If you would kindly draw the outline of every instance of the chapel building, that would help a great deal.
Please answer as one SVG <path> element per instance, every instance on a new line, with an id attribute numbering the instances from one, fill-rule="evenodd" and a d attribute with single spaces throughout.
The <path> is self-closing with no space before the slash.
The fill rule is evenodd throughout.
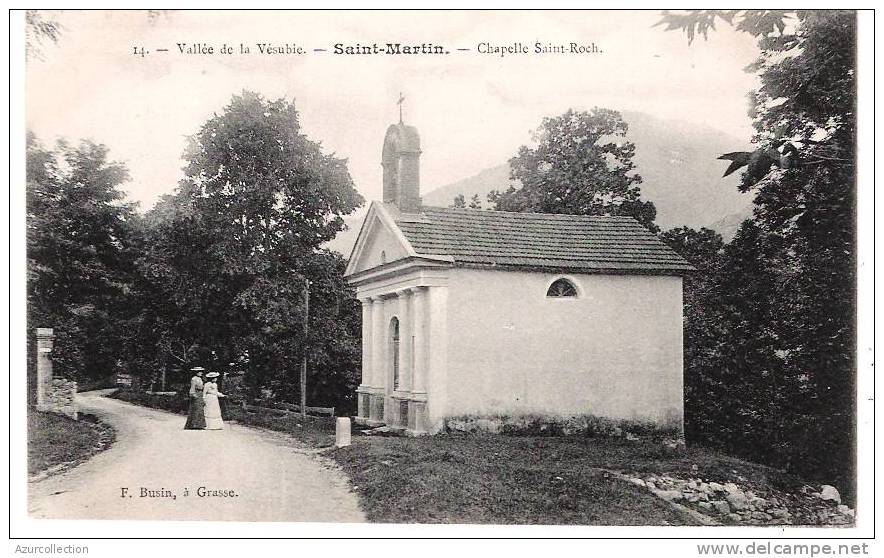
<path id="1" fill-rule="evenodd" d="M 694 268 L 632 217 L 560 215 L 430 207 L 422 206 L 420 194 L 420 139 L 416 129 L 401 122 L 388 128 L 382 149 L 383 203 L 373 201 L 360 231 L 345 274 L 362 304 L 362 381 L 358 389 L 358 422 L 373 426 L 386 425 L 410 434 L 435 433 L 444 427 L 446 418 L 468 416 L 593 415 L 607 418 L 650 421 L 662 427 L 683 430 L 683 359 L 682 276 Z"/>

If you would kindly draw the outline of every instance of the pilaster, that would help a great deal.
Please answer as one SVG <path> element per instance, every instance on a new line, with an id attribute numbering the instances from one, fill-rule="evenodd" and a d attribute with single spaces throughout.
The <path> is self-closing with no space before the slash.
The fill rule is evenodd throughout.
<path id="1" fill-rule="evenodd" d="M 396 391 L 402 393 L 408 393 L 411 389 L 413 365 L 413 352 L 414 336 L 412 314 L 412 293 L 411 289 L 404 289 L 397 292 L 399 304 L 400 347 L 399 364 L 399 385 L 395 387 Z"/>

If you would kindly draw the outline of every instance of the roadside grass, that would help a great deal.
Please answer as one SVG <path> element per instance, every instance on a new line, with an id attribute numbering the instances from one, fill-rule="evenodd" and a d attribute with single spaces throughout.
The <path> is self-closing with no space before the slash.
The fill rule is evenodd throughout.
<path id="1" fill-rule="evenodd" d="M 319 417 L 308 415 L 305 423 L 297 413 L 276 412 L 272 413 L 247 412 L 235 401 L 228 401 L 224 407 L 224 420 L 243 425 L 271 430 L 288 434 L 297 440 L 315 448 L 326 448 L 334 445 L 335 431 L 335 417 Z M 131 403 L 167 411 L 186 416 L 190 398 L 184 393 L 168 395 L 149 394 L 135 390 L 117 389 L 110 397 Z"/>
<path id="2" fill-rule="evenodd" d="M 693 519 L 680 513 L 643 489 L 609 476 L 598 468 L 619 468 L 631 463 L 643 464 L 645 459 L 634 443 L 627 445 L 611 440 L 557 437 L 518 437 L 482 434 L 452 435 L 417 438 L 359 438 L 349 447 L 332 449 L 324 454 L 337 461 L 350 477 L 370 521 L 400 523 L 561 524 L 601 525 L 697 525 Z"/>
<path id="3" fill-rule="evenodd" d="M 369 521 L 387 523 L 523 524 L 552 525 L 700 525 L 695 516 L 674 507 L 644 488 L 616 477 L 609 470 L 637 477 L 668 476 L 721 483 L 736 482 L 742 487 L 765 496 L 775 491 L 793 493 L 805 486 L 801 480 L 784 472 L 694 445 L 681 452 L 666 448 L 660 436 L 643 436 L 636 441 L 621 437 L 524 433 L 494 434 L 457 432 L 417 438 L 360 435 L 360 427 L 354 427 L 352 446 L 334 449 L 335 418 L 308 416 L 306 423 L 297 413 L 261 410 L 248 412 L 234 401 L 228 402 L 224 420 L 285 433 L 308 446 L 326 449 L 321 454 L 336 461 L 350 479 Z M 112 397 L 181 414 L 186 414 L 187 394 L 161 396 L 120 389 Z M 817 524 L 812 517 L 806 524 Z"/>
<path id="4" fill-rule="evenodd" d="M 78 421 L 58 414 L 39 412 L 33 409 L 28 409 L 28 473 L 32 476 L 57 466 L 79 463 L 110 446 L 114 438 L 114 431 L 110 426 L 99 421 L 95 416 L 80 413 Z"/>
<path id="5" fill-rule="evenodd" d="M 327 448 L 333 446 L 335 438 L 335 417 L 319 417 L 307 415 L 305 423 L 300 415 L 291 413 L 281 413 L 267 414 L 252 412 L 245 412 L 241 407 L 231 404 L 227 410 L 230 419 L 240 424 L 287 433 L 297 440 L 315 448 Z"/>

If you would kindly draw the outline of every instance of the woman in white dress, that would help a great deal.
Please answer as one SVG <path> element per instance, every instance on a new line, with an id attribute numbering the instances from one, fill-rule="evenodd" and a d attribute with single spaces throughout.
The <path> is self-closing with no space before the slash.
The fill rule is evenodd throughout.
<path id="1" fill-rule="evenodd" d="M 204 385 L 203 390 L 203 396 L 205 408 L 206 430 L 220 430 L 224 428 L 219 402 L 219 397 L 225 397 L 225 395 L 219 391 L 215 380 L 220 374 L 216 372 L 212 372 L 206 375 L 207 380 Z"/>

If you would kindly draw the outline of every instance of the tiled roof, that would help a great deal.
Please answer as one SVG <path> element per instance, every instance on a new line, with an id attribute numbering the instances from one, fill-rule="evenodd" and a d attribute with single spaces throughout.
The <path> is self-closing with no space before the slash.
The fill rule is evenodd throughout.
<path id="1" fill-rule="evenodd" d="M 580 271 L 611 271 L 654 274 L 692 271 L 693 267 L 653 234 L 631 217 L 611 216 L 585 216 L 503 212 L 479 210 L 429 207 L 424 206 L 421 215 L 400 215 L 397 224 L 418 254 L 451 256 L 456 264 L 513 267 L 568 269 Z"/>

